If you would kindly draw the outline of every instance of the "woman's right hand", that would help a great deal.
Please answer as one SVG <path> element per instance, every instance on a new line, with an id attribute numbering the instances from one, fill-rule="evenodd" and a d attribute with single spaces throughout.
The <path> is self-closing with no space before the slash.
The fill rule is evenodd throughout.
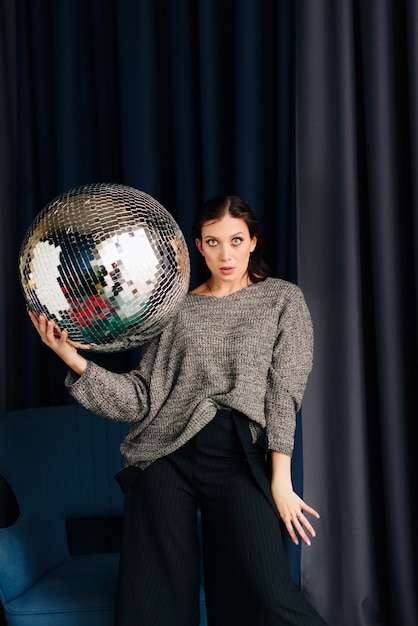
<path id="1" fill-rule="evenodd" d="M 84 372 L 87 366 L 87 360 L 78 353 L 77 348 L 88 349 L 87 345 L 74 342 L 68 338 L 68 332 L 65 330 L 61 332 L 57 325 L 52 320 L 48 320 L 44 313 L 38 316 L 33 312 L 29 310 L 29 316 L 43 343 L 51 349 L 69 367 L 77 374 L 80 375 Z"/>

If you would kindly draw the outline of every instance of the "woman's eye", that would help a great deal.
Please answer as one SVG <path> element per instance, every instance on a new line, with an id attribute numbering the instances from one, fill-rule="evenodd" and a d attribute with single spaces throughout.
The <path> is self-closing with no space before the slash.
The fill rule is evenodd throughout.
<path id="1" fill-rule="evenodd" d="M 239 245 L 242 241 L 242 239 L 238 237 L 237 237 L 232 240 L 233 245 Z"/>
<path id="2" fill-rule="evenodd" d="M 212 239 L 208 240 L 207 239 L 207 244 L 212 247 L 216 245 L 216 240 Z"/>

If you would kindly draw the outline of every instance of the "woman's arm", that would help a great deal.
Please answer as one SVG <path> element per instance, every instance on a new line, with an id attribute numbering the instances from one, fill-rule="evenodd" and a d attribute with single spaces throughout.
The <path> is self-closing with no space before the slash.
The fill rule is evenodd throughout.
<path id="1" fill-rule="evenodd" d="M 149 397 L 148 384 L 139 369 L 123 374 L 119 374 L 108 370 L 85 358 L 77 352 L 78 347 L 85 349 L 87 346 L 75 343 L 69 340 L 67 331 L 60 332 L 53 321 L 48 321 L 45 315 L 37 316 L 33 313 L 29 313 L 31 319 L 44 344 L 50 348 L 70 369 L 65 381 L 66 387 L 77 402 L 93 412 L 113 420 L 132 422 L 140 422 L 149 410 Z"/>
<path id="2" fill-rule="evenodd" d="M 291 457 L 288 455 L 271 449 L 271 466 L 272 470 L 271 485 L 271 489 L 274 500 L 281 518 L 293 542 L 298 546 L 299 542 L 296 532 L 309 547 L 311 543 L 307 533 L 309 533 L 314 538 L 316 534 L 314 529 L 305 515 L 307 513 L 318 519 L 320 516 L 318 512 L 307 504 L 294 492 L 291 477 Z"/>
<path id="3" fill-rule="evenodd" d="M 313 355 L 313 330 L 311 317 L 302 292 L 298 286 L 287 283 L 284 305 L 281 309 L 278 322 L 277 336 L 273 351 L 271 365 L 268 373 L 266 395 L 265 409 L 267 432 L 267 444 L 269 449 L 281 451 L 291 456 L 293 452 L 296 421 L 296 413 L 300 409 L 309 373 L 312 369 Z"/>

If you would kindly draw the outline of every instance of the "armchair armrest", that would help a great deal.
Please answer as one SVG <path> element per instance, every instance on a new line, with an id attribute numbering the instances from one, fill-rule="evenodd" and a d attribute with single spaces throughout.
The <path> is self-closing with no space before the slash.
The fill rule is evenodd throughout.
<path id="1" fill-rule="evenodd" d="M 59 532 L 56 525 L 44 518 L 32 514 L 20 517 L 11 527 L 0 529 L 0 597 L 4 603 L 16 597 L 29 588 L 47 571 L 69 557 L 67 542 L 65 532 Z M 65 530 L 64 523 L 61 527 Z"/>

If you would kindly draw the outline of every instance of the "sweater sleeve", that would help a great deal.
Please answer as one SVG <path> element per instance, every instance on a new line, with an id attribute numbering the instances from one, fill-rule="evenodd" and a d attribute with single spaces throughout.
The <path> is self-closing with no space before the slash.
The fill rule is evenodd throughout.
<path id="1" fill-rule="evenodd" d="M 89 360 L 86 370 L 80 377 L 69 370 L 65 380 L 65 385 L 70 393 L 78 403 L 95 413 L 113 420 L 129 422 L 139 422 L 147 416 L 150 407 L 149 388 L 157 342 L 154 340 L 144 346 L 142 352 L 139 367 L 127 373 L 116 373 L 108 370 Z"/>
<path id="2" fill-rule="evenodd" d="M 278 324 L 278 336 L 274 347 L 272 361 L 268 376 L 265 407 L 267 444 L 268 448 L 282 452 L 291 456 L 293 452 L 296 420 L 296 412 L 301 408 L 302 400 L 309 374 L 312 368 L 313 350 L 313 331 L 311 317 L 302 292 L 298 286 L 289 283 L 289 289 L 287 301 L 281 312 Z"/>

